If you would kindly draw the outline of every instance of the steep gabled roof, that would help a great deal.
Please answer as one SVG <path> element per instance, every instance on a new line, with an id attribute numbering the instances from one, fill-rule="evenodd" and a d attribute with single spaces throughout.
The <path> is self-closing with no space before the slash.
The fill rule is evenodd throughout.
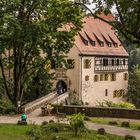
<path id="1" fill-rule="evenodd" d="M 99 19 L 95 18 L 91 16 L 86 16 L 83 20 L 83 28 L 75 38 L 75 44 L 79 50 L 81 54 L 86 55 L 97 55 L 114 56 L 128 56 L 128 54 L 124 48 L 121 42 L 118 38 L 115 33 L 115 31 L 112 27 L 112 26 L 105 22 Z M 110 21 L 114 20 L 114 16 L 113 18 L 112 14 L 108 14 L 107 16 L 102 13 L 100 16 L 101 17 L 109 21 Z M 90 40 L 95 41 L 95 46 L 92 45 L 90 41 L 92 41 Z M 88 45 L 86 42 L 86 45 L 84 39 L 87 40 L 88 40 Z M 104 46 L 101 46 L 100 42 L 103 42 Z"/>

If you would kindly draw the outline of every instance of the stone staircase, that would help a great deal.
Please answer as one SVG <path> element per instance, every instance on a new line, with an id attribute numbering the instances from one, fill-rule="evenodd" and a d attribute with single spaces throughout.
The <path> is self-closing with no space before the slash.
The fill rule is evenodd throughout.
<path id="1" fill-rule="evenodd" d="M 37 109 L 41 108 L 45 103 L 57 104 L 61 103 L 65 103 L 65 99 L 68 97 L 68 93 L 67 92 L 61 95 L 57 95 L 56 92 L 53 92 L 49 94 L 33 101 L 29 103 L 24 106 L 23 105 L 23 110 L 26 111 L 24 112 L 28 114 L 36 110 Z"/>

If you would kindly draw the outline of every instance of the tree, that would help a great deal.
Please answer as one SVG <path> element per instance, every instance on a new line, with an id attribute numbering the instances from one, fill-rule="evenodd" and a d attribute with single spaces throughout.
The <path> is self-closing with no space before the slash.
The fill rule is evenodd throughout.
<path id="1" fill-rule="evenodd" d="M 78 131 L 80 128 L 84 128 L 84 121 L 85 115 L 84 115 L 80 113 L 76 114 L 73 114 L 73 115 L 69 117 L 70 124 L 74 131 L 75 135 L 76 137 L 78 133 Z"/>
<path id="2" fill-rule="evenodd" d="M 139 69 L 138 64 L 136 67 L 135 65 L 129 75 L 129 80 L 128 93 L 128 97 L 129 101 L 136 105 L 136 107 L 138 107 L 139 109 L 140 105 L 140 84 L 139 86 L 140 80 L 140 67 Z"/>
<path id="3" fill-rule="evenodd" d="M 54 73 L 49 73 L 48 69 L 40 68 L 39 69 L 36 73 L 36 75 L 35 75 L 29 80 L 26 88 L 24 93 L 23 100 L 23 101 L 28 102 L 36 99 L 48 94 L 52 91 L 52 87 L 53 85 L 52 81 L 54 77 Z"/>
<path id="4" fill-rule="evenodd" d="M 131 47 L 129 46 L 128 45 L 127 50 L 129 54 L 129 60 L 128 67 L 129 65 L 129 70 L 130 72 L 133 68 L 133 67 L 137 65 L 140 66 L 140 56 L 139 58 L 140 54 L 140 48 L 137 48 L 133 46 Z"/>
<path id="5" fill-rule="evenodd" d="M 1 0 L 0 3 L 0 47 L 2 55 L 0 58 L 0 66 L 2 73 L 3 80 L 4 82 L 5 92 L 7 96 L 14 104 L 16 107 L 18 101 L 22 101 L 26 84 L 31 77 L 36 74 L 36 73 L 40 67 L 45 67 L 49 63 L 51 59 L 60 58 L 61 54 L 67 53 L 73 45 L 74 37 L 81 28 L 81 23 L 82 25 L 81 19 L 82 19 L 80 7 L 74 4 L 68 0 L 18 0 Z M 10 72 L 8 77 L 8 71 L 12 71 Z"/>
<path id="6" fill-rule="evenodd" d="M 80 5 L 85 9 L 89 11 L 95 18 L 98 18 L 112 25 L 119 33 L 119 34 L 123 36 L 125 40 L 127 40 L 132 43 L 137 45 L 140 44 L 140 8 L 140 0 L 75 0 L 75 4 Z M 105 14 L 107 14 L 111 11 L 112 7 L 115 7 L 115 14 L 116 20 L 114 21 L 108 21 L 104 19 L 101 18 L 98 14 L 103 11 L 104 11 Z M 95 9 L 94 7 L 93 11 L 89 9 L 86 3 L 91 3 L 91 1 L 94 6 L 95 4 Z"/>

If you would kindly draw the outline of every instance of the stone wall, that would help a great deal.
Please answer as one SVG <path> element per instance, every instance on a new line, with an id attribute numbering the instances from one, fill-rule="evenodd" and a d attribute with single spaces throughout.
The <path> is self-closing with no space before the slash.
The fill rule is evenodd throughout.
<path id="1" fill-rule="evenodd" d="M 58 111 L 61 113 L 67 113 L 65 114 L 70 115 L 80 112 L 86 115 L 86 116 L 93 117 L 106 117 L 121 118 L 137 119 L 140 119 L 140 110 L 136 109 L 135 110 L 127 109 L 110 108 L 101 108 L 86 106 L 64 106 L 63 108 L 61 107 Z"/>

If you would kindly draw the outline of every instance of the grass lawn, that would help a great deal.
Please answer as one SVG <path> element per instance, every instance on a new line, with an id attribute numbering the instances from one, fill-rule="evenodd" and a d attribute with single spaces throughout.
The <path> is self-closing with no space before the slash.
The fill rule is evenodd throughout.
<path id="1" fill-rule="evenodd" d="M 90 120 L 94 123 L 104 124 L 109 125 L 109 121 L 116 121 L 118 125 L 115 126 L 121 127 L 121 123 L 124 121 L 117 119 L 113 119 L 109 118 L 111 119 L 107 118 L 95 118 L 97 117 L 93 118 Z M 140 127 L 140 122 L 129 121 L 130 125 L 130 129 L 137 130 L 138 130 L 138 127 Z"/>
<path id="2" fill-rule="evenodd" d="M 32 127 L 30 126 L 23 126 L 11 124 L 0 124 L 0 140 L 25 140 L 25 137 L 26 131 L 30 129 Z"/>
<path id="3" fill-rule="evenodd" d="M 59 133 L 52 131 L 53 130 L 52 128 L 56 126 L 56 124 L 51 124 L 54 126 L 48 126 L 52 129 L 50 132 L 50 130 L 45 132 L 47 134 L 43 135 L 41 135 L 42 137 L 44 136 L 45 139 L 42 140 L 54 140 L 52 139 L 56 136 L 59 136 L 60 138 L 63 137 L 63 139 L 64 140 L 124 140 L 124 138 L 122 137 L 106 134 L 105 136 L 100 135 L 96 134 L 98 133 L 94 131 L 80 132 L 78 136 L 74 136 L 74 133 L 71 131 L 63 130 L 62 132 L 62 129 L 63 127 L 64 129 L 64 125 L 60 128 L 60 126 L 57 127 L 60 129 L 61 129 L 59 132 Z M 34 127 L 29 125 L 25 126 L 21 126 L 12 124 L 0 124 L 0 140 L 28 140 L 26 134 L 27 131 L 32 129 Z M 37 130 L 39 128 L 41 128 L 37 126 Z M 58 140 L 62 140 L 62 139 L 60 139 Z M 62 124 L 58 124 L 60 125 Z"/>

